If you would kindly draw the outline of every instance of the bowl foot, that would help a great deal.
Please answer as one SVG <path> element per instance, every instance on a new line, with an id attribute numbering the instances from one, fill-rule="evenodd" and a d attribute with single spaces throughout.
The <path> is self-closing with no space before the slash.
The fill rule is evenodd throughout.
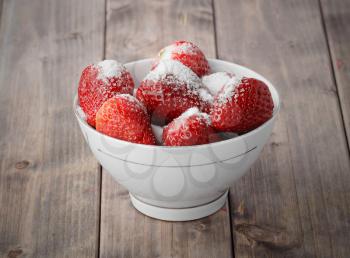
<path id="1" fill-rule="evenodd" d="M 220 209 L 225 203 L 228 191 L 227 191 L 219 197 L 208 203 L 198 206 L 186 208 L 167 208 L 156 206 L 151 205 L 142 201 L 130 193 L 129 194 L 133 205 L 137 210 L 146 215 L 150 217 L 162 220 L 169 221 L 186 221 L 198 219 L 208 216 L 214 213 Z"/>

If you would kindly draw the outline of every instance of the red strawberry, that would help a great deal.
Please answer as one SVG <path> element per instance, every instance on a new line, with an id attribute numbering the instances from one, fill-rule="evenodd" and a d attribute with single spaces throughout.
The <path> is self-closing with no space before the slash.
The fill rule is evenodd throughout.
<path id="1" fill-rule="evenodd" d="M 113 60 L 105 60 L 96 64 L 90 65 L 85 68 L 82 73 L 79 84 L 78 91 L 79 102 L 80 106 L 87 116 L 87 121 L 91 126 L 95 127 L 95 119 L 96 113 L 106 100 L 119 93 L 124 94 L 131 93 L 134 87 L 134 83 L 130 73 L 126 70 L 124 66 Z"/>
<path id="2" fill-rule="evenodd" d="M 190 42 L 184 41 L 177 41 L 172 44 L 164 48 L 158 53 L 158 57 L 153 67 L 157 65 L 160 60 L 165 60 L 170 59 L 179 61 L 183 64 L 188 67 L 200 77 L 204 75 L 209 73 L 210 68 L 207 60 L 205 56 L 201 50 L 197 46 Z"/>
<path id="3" fill-rule="evenodd" d="M 274 105 L 268 86 L 263 82 L 253 78 L 242 78 L 241 80 L 233 79 L 228 83 L 224 87 L 215 98 L 211 114 L 210 114 L 212 122 L 214 128 L 220 131 L 229 131 L 237 133 L 242 133 L 247 132 L 256 128 L 272 117 Z"/>
<path id="4" fill-rule="evenodd" d="M 160 62 L 158 66 L 148 74 L 142 82 L 136 93 L 136 97 L 145 105 L 149 113 L 151 114 L 153 122 L 159 124 L 165 124 L 169 122 L 180 115 L 190 107 L 201 107 L 201 98 L 198 91 L 201 87 L 201 80 L 193 71 L 178 61 L 170 60 L 165 60 Z"/>
<path id="5" fill-rule="evenodd" d="M 134 97 L 128 94 L 119 94 L 107 100 L 98 111 L 96 115 L 96 130 L 102 133 L 115 138 L 135 143 L 155 145 L 156 141 L 151 128 L 149 117 L 144 106 Z"/>
<path id="6" fill-rule="evenodd" d="M 213 104 L 214 98 L 210 93 L 207 88 L 203 87 L 198 90 L 200 98 L 200 109 L 201 111 L 209 114 L 211 111 Z"/>
<path id="7" fill-rule="evenodd" d="M 189 146 L 194 145 L 205 144 L 211 142 L 211 140 L 218 140 L 218 137 L 213 135 L 215 133 L 211 126 L 211 122 L 208 114 L 199 112 L 198 108 L 194 107 L 189 109 L 180 116 L 175 119 L 164 128 L 163 133 L 163 144 L 167 146 Z"/>

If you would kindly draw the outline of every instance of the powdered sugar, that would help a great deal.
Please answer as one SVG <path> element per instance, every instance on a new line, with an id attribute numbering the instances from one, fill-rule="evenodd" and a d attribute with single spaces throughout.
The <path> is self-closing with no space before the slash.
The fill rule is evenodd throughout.
<path id="1" fill-rule="evenodd" d="M 159 56 L 161 60 L 171 59 L 173 53 L 181 54 L 184 53 L 193 54 L 194 52 L 194 46 L 188 42 L 184 42 L 181 44 L 176 45 L 175 43 L 164 48 L 159 52 Z"/>
<path id="2" fill-rule="evenodd" d="M 114 77 L 119 77 L 126 69 L 123 65 L 118 62 L 114 60 L 103 60 L 96 65 L 100 71 L 98 75 L 98 79 L 106 80 L 106 79 Z"/>
<path id="3" fill-rule="evenodd" d="M 190 108 L 183 113 L 177 118 L 173 120 L 172 125 L 172 126 L 169 131 L 177 130 L 182 126 L 184 126 L 188 118 L 193 116 L 195 115 L 197 116 L 196 119 L 204 119 L 205 122 L 209 127 L 211 124 L 210 116 L 208 114 L 200 112 L 198 108 L 197 107 L 193 107 L 191 108 Z"/>
<path id="4" fill-rule="evenodd" d="M 120 97 L 121 97 L 133 103 L 134 103 L 142 108 L 142 109 L 147 115 L 147 111 L 145 107 L 138 99 L 133 96 L 129 94 L 119 94 L 115 96 Z"/>
<path id="5" fill-rule="evenodd" d="M 215 96 L 229 81 L 231 79 L 235 76 L 231 74 L 226 72 L 217 72 L 202 77 L 202 83 L 203 83 L 205 87 L 207 87 L 210 93 Z"/>
<path id="6" fill-rule="evenodd" d="M 235 89 L 241 81 L 241 78 L 236 76 L 232 78 L 224 85 L 223 90 L 218 96 L 218 99 L 220 103 L 225 103 L 231 99 L 234 94 Z"/>
<path id="7" fill-rule="evenodd" d="M 150 71 L 144 80 L 155 81 L 153 82 L 159 81 L 163 79 L 168 75 L 172 75 L 181 83 L 185 83 L 190 90 L 197 90 L 201 87 L 202 83 L 200 78 L 189 68 L 178 61 L 169 59 L 167 60 L 161 60 L 154 70 Z"/>
<path id="8" fill-rule="evenodd" d="M 199 95 L 202 100 L 206 102 L 213 103 L 214 99 L 214 98 L 209 92 L 206 88 L 201 88 L 198 90 L 199 94 Z"/>
<path id="9" fill-rule="evenodd" d="M 198 108 L 197 107 L 193 107 L 191 108 L 190 108 L 180 115 L 177 119 L 182 120 L 188 119 L 187 118 L 197 114 L 200 114 L 200 112 Z"/>
<path id="10" fill-rule="evenodd" d="M 174 45 L 170 45 L 162 49 L 159 53 L 159 58 L 164 60 L 167 59 L 171 59 L 173 53 L 176 48 L 176 46 Z"/>
<path id="11" fill-rule="evenodd" d="M 204 120 L 208 126 L 211 126 L 212 123 L 210 118 L 209 114 L 205 113 L 201 112 L 203 113 L 199 113 L 199 114 Z"/>

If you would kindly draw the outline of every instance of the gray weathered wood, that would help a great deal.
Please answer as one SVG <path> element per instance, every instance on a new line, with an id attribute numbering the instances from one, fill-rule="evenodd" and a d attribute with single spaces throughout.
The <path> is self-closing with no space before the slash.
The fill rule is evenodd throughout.
<path id="1" fill-rule="evenodd" d="M 178 222 L 174 223 L 156 220 L 143 215 L 132 207 L 127 190 L 116 182 L 105 170 L 103 173 L 101 216 L 101 237 L 100 256 L 103 257 L 208 257 L 232 257 L 230 243 L 231 239 L 227 205 L 215 214 L 204 219 L 184 223 Z"/>
<path id="2" fill-rule="evenodd" d="M 87 64 L 103 58 L 104 36 L 104 0 L 88 1 L 0 0 L 0 217 L 0 257 L 98 257 L 99 243 L 102 257 L 232 257 L 228 204 L 212 217 L 188 223 L 170 223 L 157 221 L 142 215 L 131 206 L 126 190 L 115 182 L 108 173 L 103 172 L 101 238 L 99 239 L 100 174 L 98 165 L 85 143 L 72 114 L 71 105 L 81 70 Z M 275 84 L 281 94 L 283 105 L 270 142 L 251 171 L 231 188 L 231 203 L 236 257 L 347 257 L 350 252 L 350 169 L 348 152 L 341 114 L 341 108 L 348 139 L 350 130 L 349 74 L 349 1 L 336 0 L 244 1 L 213 0 L 219 58 L 235 61 L 261 72 Z M 148 1 L 112 0 L 107 3 L 106 55 L 123 62 L 154 56 L 158 49 L 176 39 L 187 39 L 199 44 L 209 57 L 215 57 L 214 27 L 212 3 L 208 0 L 186 1 Z M 335 76 L 334 82 L 320 10 L 323 15 Z"/>
<path id="3" fill-rule="evenodd" d="M 1 16 L 2 12 L 3 0 L 0 0 L 0 23 L 1 21 Z"/>
<path id="4" fill-rule="evenodd" d="M 342 109 L 344 123 L 346 128 L 349 147 L 350 149 L 350 97 L 349 99 L 350 93 L 350 1 L 337 0 L 329 1 L 322 0 L 321 3 L 322 12 L 326 31 L 328 38 L 333 67 L 339 96 Z"/>
<path id="5" fill-rule="evenodd" d="M 132 207 L 126 189 L 116 183 L 109 174 L 103 170 L 102 183 L 101 238 L 101 257 L 228 257 L 232 256 L 229 217 L 227 206 L 214 215 L 204 219 L 185 223 L 172 223 L 151 219 L 141 214 Z M 152 57 L 164 46 L 178 39 L 187 39 L 196 43 L 211 57 L 215 56 L 215 48 L 211 0 L 193 1 L 194 2 L 177 1 L 108 1 L 107 10 L 107 27 L 106 54 L 107 58 L 114 58 L 123 62 Z"/>
<path id="6" fill-rule="evenodd" d="M 103 1 L 68 0 L 58 1 L 34 0 L 30 1 L 20 0 L 5 0 L 2 11 L 0 37 L 0 188 L 0 257 L 95 257 L 98 250 L 98 235 L 100 178 L 98 165 L 83 139 L 72 111 L 72 102 L 82 68 L 89 63 L 102 57 L 103 49 L 103 39 L 104 7 Z"/>
<path id="7" fill-rule="evenodd" d="M 350 252 L 350 172 L 349 158 L 336 89 L 333 81 L 327 46 L 321 20 L 319 5 L 317 0 L 269 1 L 237 1 L 233 4 L 229 1 L 218 1 L 214 3 L 216 20 L 218 53 L 219 58 L 234 61 L 252 68 L 264 75 L 274 83 L 281 95 L 282 107 L 270 141 L 263 151 L 259 160 L 247 174 L 231 188 L 231 201 L 235 232 L 235 257 L 348 257 Z M 349 46 L 343 45 L 344 51 Z"/>

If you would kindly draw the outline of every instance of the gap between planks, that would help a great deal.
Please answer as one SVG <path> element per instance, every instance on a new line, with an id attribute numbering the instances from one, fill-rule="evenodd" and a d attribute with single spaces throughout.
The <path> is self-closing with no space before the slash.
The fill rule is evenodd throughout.
<path id="1" fill-rule="evenodd" d="M 97 242 L 98 240 L 97 247 L 97 253 L 96 257 L 100 258 L 100 254 L 101 254 L 100 250 L 101 244 L 101 228 L 102 208 L 102 197 L 103 177 L 103 168 L 101 164 L 99 163 L 98 165 L 100 178 L 99 201 L 98 207 L 99 207 L 98 227 L 97 231 L 98 233 Z M 109 0 L 104 0 L 104 15 L 103 34 L 103 44 L 102 42 L 103 47 L 102 56 L 102 60 L 106 59 L 106 45 L 107 25 L 107 1 Z"/>
<path id="2" fill-rule="evenodd" d="M 228 209 L 229 222 L 230 230 L 230 240 L 231 252 L 232 258 L 234 258 L 236 257 L 235 253 L 234 236 L 235 229 L 233 221 L 233 216 L 232 209 L 230 193 L 232 191 L 229 189 L 227 197 Z M 213 27 L 214 34 L 215 50 L 215 56 L 217 59 L 219 55 L 218 48 L 217 28 L 216 20 L 215 3 L 215 0 L 211 0 L 212 9 Z"/>

